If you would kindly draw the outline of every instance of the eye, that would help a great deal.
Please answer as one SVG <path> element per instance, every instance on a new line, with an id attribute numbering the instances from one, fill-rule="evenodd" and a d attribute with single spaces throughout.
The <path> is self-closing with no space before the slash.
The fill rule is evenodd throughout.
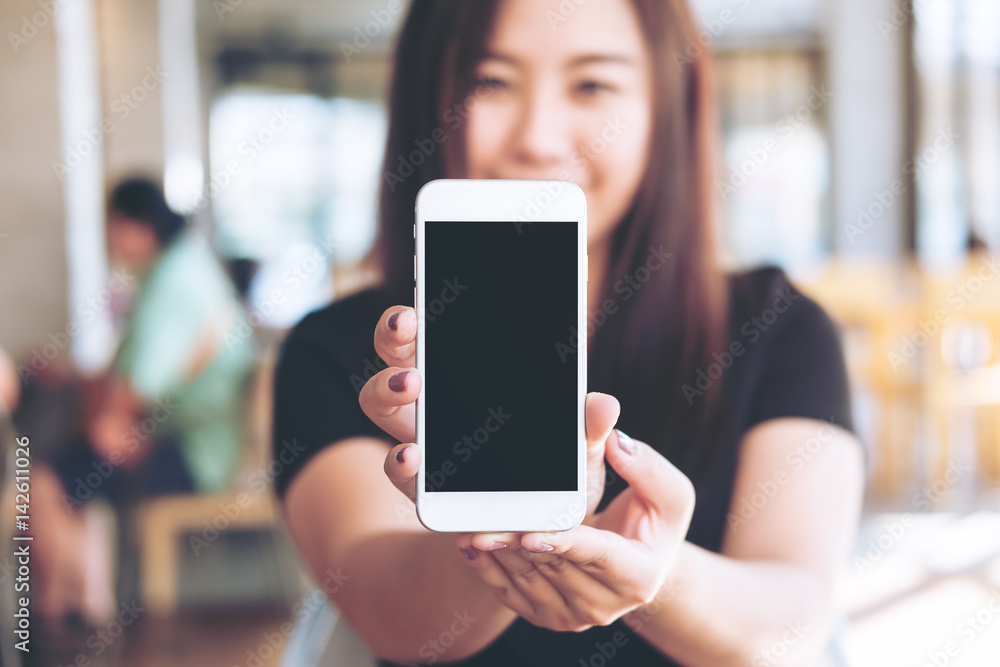
<path id="1" fill-rule="evenodd" d="M 478 80 L 480 85 L 491 91 L 500 90 L 509 88 L 509 83 L 500 77 L 493 75 L 479 75 Z"/>
<path id="2" fill-rule="evenodd" d="M 585 80 L 580 82 L 575 86 L 576 92 L 586 95 L 596 95 L 600 93 L 614 91 L 613 87 L 602 82 L 594 80 Z"/>

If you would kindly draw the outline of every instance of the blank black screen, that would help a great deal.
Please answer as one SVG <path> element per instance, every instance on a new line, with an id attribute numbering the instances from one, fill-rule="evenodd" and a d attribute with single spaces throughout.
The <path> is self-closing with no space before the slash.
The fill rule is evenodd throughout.
<path id="1" fill-rule="evenodd" d="M 418 335 L 424 336 L 425 366 L 423 370 L 426 450 L 425 490 L 430 492 L 507 491 L 571 491 L 577 489 L 578 395 L 577 354 L 560 354 L 558 345 L 569 346 L 577 323 L 578 239 L 576 222 L 542 222 L 520 225 L 509 222 L 430 222 L 425 222 L 425 320 Z"/>

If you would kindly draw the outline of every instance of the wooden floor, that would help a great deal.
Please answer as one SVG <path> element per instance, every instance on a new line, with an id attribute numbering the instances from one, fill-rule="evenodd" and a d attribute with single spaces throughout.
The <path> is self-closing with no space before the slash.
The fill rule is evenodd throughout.
<path id="1" fill-rule="evenodd" d="M 103 635 L 93 631 L 69 630 L 60 635 L 45 634 L 30 655 L 25 667 L 69 667 L 77 664 L 96 667 L 277 667 L 287 637 L 280 631 L 289 614 L 265 608 L 253 610 L 222 609 L 182 614 L 171 618 L 157 619 L 141 614 L 120 635 L 115 625 L 110 626 Z"/>

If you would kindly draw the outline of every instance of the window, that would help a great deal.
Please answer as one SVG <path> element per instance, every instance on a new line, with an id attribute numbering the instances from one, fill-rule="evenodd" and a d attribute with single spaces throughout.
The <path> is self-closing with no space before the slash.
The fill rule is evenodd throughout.
<path id="1" fill-rule="evenodd" d="M 378 180 L 386 129 L 385 111 L 381 103 L 342 98 L 326 99 L 314 95 L 277 93 L 237 87 L 220 95 L 212 106 L 210 120 L 211 175 L 207 197 L 212 200 L 215 220 L 215 245 L 223 256 L 253 259 L 261 263 L 249 298 L 255 322 L 274 327 L 291 326 L 306 313 L 328 302 L 334 295 L 330 271 L 335 264 L 355 262 L 367 251 L 374 239 Z"/>
<path id="2" fill-rule="evenodd" d="M 917 184 L 917 251 L 922 260 L 930 264 L 950 264 L 963 259 L 970 244 L 984 244 L 992 248 L 1000 248 L 1000 76 L 1000 4 L 993 0 L 925 0 L 915 4 L 914 62 L 918 85 L 919 124 L 916 130 L 914 159 L 907 166 Z"/>
<path id="3" fill-rule="evenodd" d="M 731 262 L 743 267 L 772 262 L 790 269 L 810 262 L 827 252 L 827 230 L 829 226 L 827 208 L 830 160 L 824 113 L 829 96 L 821 82 L 821 55 L 815 50 L 753 51 L 724 51 L 716 54 L 723 144 L 723 163 L 715 188 L 724 221 L 724 237 Z"/>

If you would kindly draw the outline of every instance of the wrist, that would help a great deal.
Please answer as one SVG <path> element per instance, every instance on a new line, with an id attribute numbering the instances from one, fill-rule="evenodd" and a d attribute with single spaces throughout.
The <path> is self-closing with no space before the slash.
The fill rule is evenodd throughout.
<path id="1" fill-rule="evenodd" d="M 676 613 L 683 600 L 682 594 L 688 586 L 691 579 L 687 573 L 690 554 L 693 546 L 684 540 L 680 545 L 666 576 L 655 596 L 651 601 L 630 612 L 646 622 L 655 617 L 667 612 L 671 614 Z"/>

